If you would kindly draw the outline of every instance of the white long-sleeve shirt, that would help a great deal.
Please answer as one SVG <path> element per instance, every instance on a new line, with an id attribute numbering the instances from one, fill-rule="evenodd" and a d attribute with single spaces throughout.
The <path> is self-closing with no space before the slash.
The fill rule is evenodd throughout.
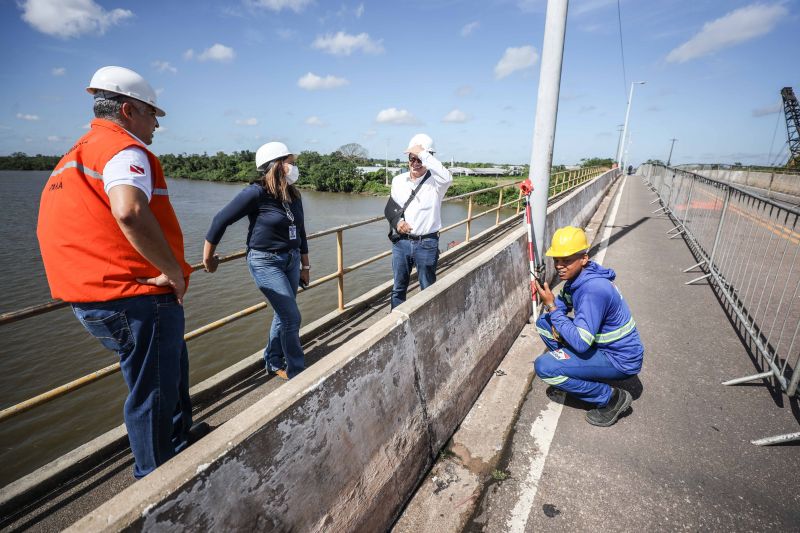
<path id="1" fill-rule="evenodd" d="M 442 228 L 441 215 L 441 204 L 447 190 L 452 182 L 452 177 L 449 171 L 430 152 L 424 151 L 418 155 L 423 165 L 431 172 L 431 176 L 427 179 L 405 211 L 404 216 L 405 221 L 411 226 L 411 235 L 424 235 L 438 231 Z M 400 205 L 404 205 L 423 177 L 412 180 L 409 171 L 393 177 L 390 196 Z"/>

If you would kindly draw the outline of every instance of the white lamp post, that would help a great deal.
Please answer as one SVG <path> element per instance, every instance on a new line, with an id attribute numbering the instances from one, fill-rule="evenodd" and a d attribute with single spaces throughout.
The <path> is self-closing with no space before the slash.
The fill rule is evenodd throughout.
<path id="1" fill-rule="evenodd" d="M 623 166 L 623 160 L 622 162 L 624 147 L 626 143 L 626 137 L 631 106 L 634 86 L 640 84 L 642 85 L 646 83 L 646 81 L 637 81 L 631 83 L 631 85 L 627 107 L 625 120 L 623 128 L 622 141 L 619 147 L 619 151 L 617 155 L 617 162 L 619 167 L 624 171 Z"/>

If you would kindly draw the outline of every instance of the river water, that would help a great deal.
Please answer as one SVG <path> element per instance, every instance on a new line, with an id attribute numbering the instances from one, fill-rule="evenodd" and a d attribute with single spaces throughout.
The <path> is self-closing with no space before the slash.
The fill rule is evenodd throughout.
<path id="1" fill-rule="evenodd" d="M 68 308 L 0 327 L 0 408 L 5 408 L 118 361 L 116 355 L 102 348 L 80 325 Z M 0 487 L 122 423 L 122 406 L 127 390 L 119 373 L 0 424 Z M 35 235 L 40 193 L 50 172 L 0 171 L 0 243 L 0 314 L 51 299 Z M 242 258 L 222 265 L 214 275 L 201 271 L 194 273 L 185 301 L 186 332 L 262 301 Z M 190 378 L 192 386 L 263 348 L 273 312 L 269 308 L 189 342 Z M 170 196 L 184 233 L 187 262 L 194 264 L 201 260 L 204 237 L 213 215 L 240 191 L 244 185 L 169 179 Z M 303 191 L 307 233 L 366 219 L 382 214 L 386 198 L 344 194 Z M 343 232 L 345 267 L 390 248 L 386 222 L 365 225 Z M 390 258 L 384 258 L 345 276 L 345 303 L 392 278 Z M 335 279 L 297 297 L 305 325 L 335 309 L 337 298 Z M 335 234 L 309 241 L 313 280 L 336 271 Z M 246 218 L 229 228 L 217 250 L 221 256 L 244 248 L 247 226 Z M 456 202 L 442 205 L 444 226 L 467 217 L 467 204 Z M 464 225 L 442 236 L 441 245 L 464 238 Z M 473 236 L 495 222 L 494 214 L 473 222 Z M 514 213 L 510 210 L 500 215 L 504 218 Z"/>

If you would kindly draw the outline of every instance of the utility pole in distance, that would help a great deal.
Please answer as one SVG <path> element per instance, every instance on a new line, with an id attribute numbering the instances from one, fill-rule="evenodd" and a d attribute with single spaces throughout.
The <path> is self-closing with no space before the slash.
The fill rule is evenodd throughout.
<path id="1" fill-rule="evenodd" d="M 673 152 L 674 145 L 677 140 L 676 138 L 672 138 L 671 141 L 671 146 L 667 162 L 666 166 L 669 166 L 671 161 L 671 157 Z"/>

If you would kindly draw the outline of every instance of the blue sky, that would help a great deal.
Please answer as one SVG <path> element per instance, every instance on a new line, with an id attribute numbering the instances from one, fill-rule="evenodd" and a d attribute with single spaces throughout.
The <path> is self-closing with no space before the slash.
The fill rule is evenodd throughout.
<path id="1" fill-rule="evenodd" d="M 0 155 L 15 152 L 61 154 L 82 134 L 91 117 L 91 97 L 83 90 L 97 67 L 120 64 L 140 72 L 159 93 L 159 105 L 168 112 L 151 148 L 157 153 L 196 153 L 255 149 L 264 142 L 281 139 L 294 150 L 329 152 L 351 141 L 365 146 L 372 157 L 401 157 L 408 140 L 417 131 L 432 135 L 444 160 L 529 163 L 544 24 L 546 0 L 433 0 L 325 2 L 318 0 L 121 1 L 107 0 L 7 0 L 0 3 Z M 585 157 L 614 157 L 631 81 L 645 80 L 647 85 L 636 86 L 631 113 L 630 161 L 667 157 L 671 138 L 678 138 L 672 162 L 768 163 L 786 153 L 786 127 L 780 108 L 780 88 L 791 85 L 800 95 L 800 30 L 798 1 L 674 0 L 667 2 L 620 0 L 626 73 L 621 60 L 616 0 L 571 0 L 569 10 L 554 163 L 572 164 Z"/>

